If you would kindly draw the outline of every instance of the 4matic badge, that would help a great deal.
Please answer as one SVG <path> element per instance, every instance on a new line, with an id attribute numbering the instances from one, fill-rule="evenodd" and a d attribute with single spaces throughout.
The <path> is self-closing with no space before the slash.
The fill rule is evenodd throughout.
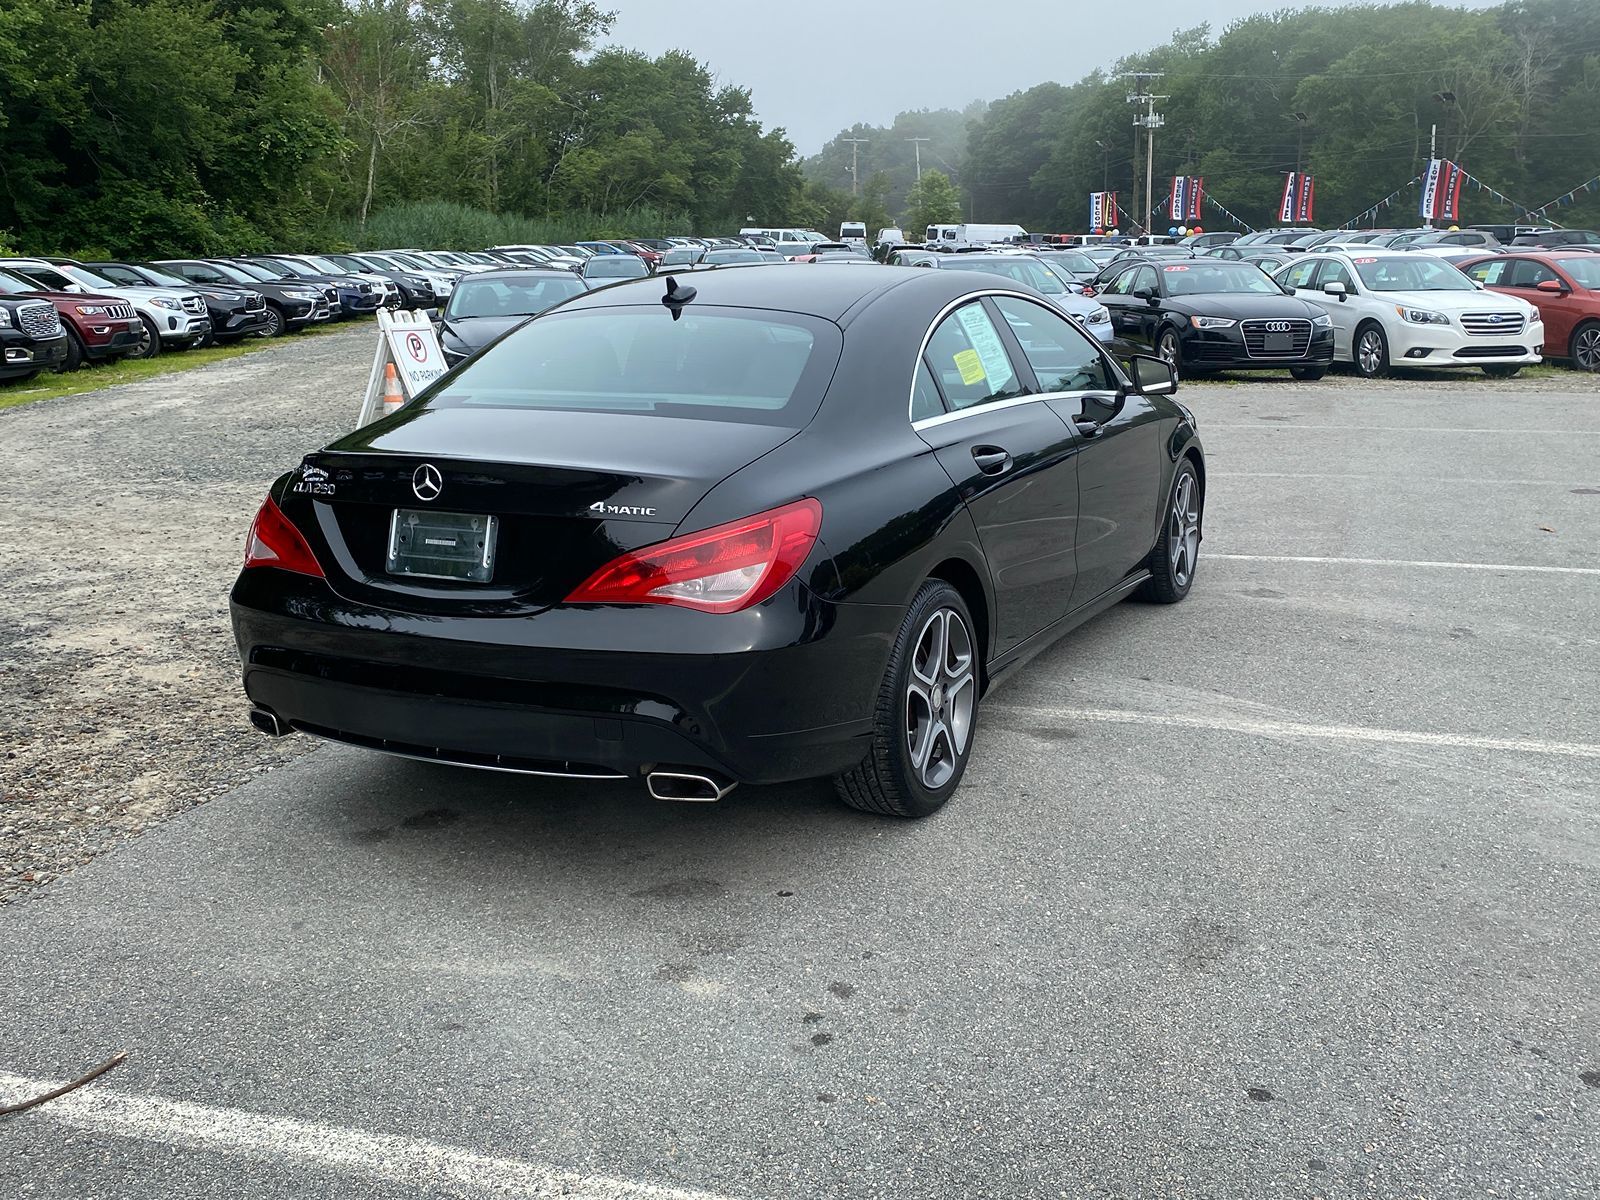
<path id="1" fill-rule="evenodd" d="M 631 516 L 654 516 L 658 510 L 653 507 L 628 506 L 608 504 L 604 502 L 597 502 L 589 506 L 589 512 L 604 515 Z"/>

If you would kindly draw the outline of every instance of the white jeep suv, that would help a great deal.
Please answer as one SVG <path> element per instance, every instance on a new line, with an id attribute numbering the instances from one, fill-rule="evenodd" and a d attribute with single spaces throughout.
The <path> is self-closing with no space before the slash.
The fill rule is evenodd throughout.
<path id="1" fill-rule="evenodd" d="M 1487 292 L 1450 263 L 1432 255 L 1405 251 L 1351 251 L 1300 255 L 1274 274 L 1277 282 L 1293 288 L 1297 297 L 1322 307 L 1333 321 L 1335 335 L 1334 362 L 1350 362 L 1361 377 L 1378 378 L 1393 366 L 1444 367 L 1481 367 L 1488 376 L 1507 377 L 1540 360 L 1546 334 L 1537 308 L 1518 298 Z"/>

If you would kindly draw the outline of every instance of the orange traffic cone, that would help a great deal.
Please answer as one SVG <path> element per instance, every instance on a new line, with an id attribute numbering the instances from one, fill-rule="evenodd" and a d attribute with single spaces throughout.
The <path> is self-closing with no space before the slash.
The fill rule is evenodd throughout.
<path id="1" fill-rule="evenodd" d="M 386 364 L 383 397 L 383 412 L 385 416 L 394 413 L 404 404 L 405 400 L 401 389 L 395 364 L 391 362 Z"/>

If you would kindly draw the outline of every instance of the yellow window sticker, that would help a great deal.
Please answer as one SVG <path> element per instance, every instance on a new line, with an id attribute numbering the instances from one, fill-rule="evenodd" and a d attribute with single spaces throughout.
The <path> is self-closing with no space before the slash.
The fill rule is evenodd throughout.
<path id="1" fill-rule="evenodd" d="M 970 386 L 981 382 L 986 378 L 982 362 L 977 352 L 972 349 L 967 349 L 954 354 L 953 361 L 960 374 L 963 384 Z"/>

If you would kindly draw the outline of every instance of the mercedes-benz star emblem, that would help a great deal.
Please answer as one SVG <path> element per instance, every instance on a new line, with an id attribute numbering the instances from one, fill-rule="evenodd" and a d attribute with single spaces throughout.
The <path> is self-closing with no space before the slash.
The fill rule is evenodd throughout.
<path id="1" fill-rule="evenodd" d="M 442 491 L 443 482 L 441 472 L 431 464 L 423 464 L 416 469 L 412 478 L 412 488 L 418 499 L 426 502 L 437 499 Z"/>

